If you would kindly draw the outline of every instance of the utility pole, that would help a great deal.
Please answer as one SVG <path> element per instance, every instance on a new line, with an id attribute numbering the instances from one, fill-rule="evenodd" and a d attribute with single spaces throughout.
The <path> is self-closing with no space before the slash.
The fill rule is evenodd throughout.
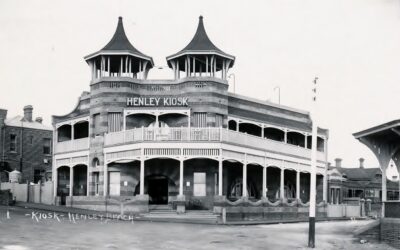
<path id="1" fill-rule="evenodd" d="M 311 175 L 310 186 L 310 200 L 309 205 L 310 203 L 309 212 L 309 231 L 308 248 L 315 248 L 315 232 L 316 198 L 316 167 L 317 133 L 317 114 L 316 116 L 317 110 L 317 83 L 318 77 L 315 77 L 313 81 L 314 86 L 313 87 L 312 110 L 311 114 L 312 124 L 312 136 L 311 159 L 311 167 L 310 171 Z"/>

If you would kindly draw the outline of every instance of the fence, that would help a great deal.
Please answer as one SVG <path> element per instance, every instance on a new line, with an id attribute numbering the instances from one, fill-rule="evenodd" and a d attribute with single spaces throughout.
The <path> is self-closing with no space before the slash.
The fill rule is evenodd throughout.
<path id="1" fill-rule="evenodd" d="M 45 204 L 52 205 L 54 204 L 53 187 L 53 182 L 49 181 L 44 183 L 38 184 L 28 184 L 12 183 L 6 182 L 0 183 L 0 190 L 10 190 L 12 196 L 15 201 L 24 202 L 42 203 Z"/>

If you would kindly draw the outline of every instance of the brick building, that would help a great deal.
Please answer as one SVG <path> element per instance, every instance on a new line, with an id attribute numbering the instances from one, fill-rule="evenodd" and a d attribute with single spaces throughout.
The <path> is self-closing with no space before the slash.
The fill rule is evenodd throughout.
<path id="1" fill-rule="evenodd" d="M 91 71 L 90 91 L 82 94 L 75 109 L 65 116 L 53 116 L 54 136 L 54 158 L 53 175 L 55 182 L 55 193 L 62 203 L 83 207 L 87 205 L 101 209 L 108 197 L 125 202 L 130 199 L 129 205 L 133 211 L 147 211 L 150 205 L 161 205 L 212 210 L 221 205 L 246 206 L 247 202 L 253 202 L 253 206 L 263 209 L 263 204 L 275 204 L 281 212 L 286 210 L 280 204 L 289 203 L 297 209 L 297 204 L 307 204 L 310 190 L 311 120 L 308 112 L 228 92 L 228 73 L 235 61 L 235 57 L 224 52 L 215 46 L 206 34 L 202 17 L 200 17 L 196 33 L 190 43 L 182 50 L 168 57 L 167 62 L 174 74 L 174 79 L 162 80 L 150 80 L 146 77 L 154 64 L 152 58 L 140 52 L 129 41 L 123 28 L 122 17 L 118 22 L 117 28 L 110 42 L 102 49 L 85 57 Z M 318 128 L 317 153 L 317 164 L 318 202 L 326 200 L 326 169 L 328 130 Z M 106 202 L 108 210 L 112 206 Z"/>
<path id="2" fill-rule="evenodd" d="M 364 159 L 360 158 L 359 166 L 355 168 L 343 167 L 341 158 L 337 158 L 335 161 L 335 166 L 330 166 L 328 172 L 328 190 L 329 197 L 328 202 L 332 204 L 341 204 L 345 198 L 353 198 L 357 197 L 363 199 L 370 199 L 374 203 L 381 203 L 382 199 L 382 170 L 379 168 L 364 168 Z M 387 180 L 387 194 L 388 200 L 399 200 L 399 185 L 398 181 Z"/>
<path id="3" fill-rule="evenodd" d="M 27 181 L 36 183 L 39 181 L 44 181 L 51 178 L 52 163 L 52 128 L 42 124 L 42 118 L 38 117 L 33 121 L 33 107 L 29 105 L 24 107 L 24 116 L 19 115 L 11 118 L 7 118 L 7 110 L 0 109 L 0 161 L 1 181 L 8 181 L 7 171 L 17 170 L 22 173 L 22 181 L 25 182 Z"/>

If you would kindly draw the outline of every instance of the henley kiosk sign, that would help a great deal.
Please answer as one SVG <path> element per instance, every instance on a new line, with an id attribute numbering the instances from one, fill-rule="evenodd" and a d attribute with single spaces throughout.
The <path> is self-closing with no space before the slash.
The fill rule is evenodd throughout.
<path id="1" fill-rule="evenodd" d="M 140 107 L 183 107 L 188 106 L 188 98 L 186 97 L 128 97 L 126 102 L 127 106 Z"/>

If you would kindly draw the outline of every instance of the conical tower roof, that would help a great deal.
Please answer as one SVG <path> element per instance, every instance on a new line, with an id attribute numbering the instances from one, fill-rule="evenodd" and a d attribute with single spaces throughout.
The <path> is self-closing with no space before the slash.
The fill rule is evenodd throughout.
<path id="1" fill-rule="evenodd" d="M 206 32 L 203 21 L 203 17 L 201 16 L 200 15 L 198 26 L 195 35 L 187 46 L 179 52 L 167 57 L 167 60 L 169 60 L 180 56 L 186 54 L 216 54 L 223 57 L 233 60 L 235 59 L 235 57 L 224 52 L 216 46 L 213 43 L 209 38 Z"/>
<path id="2" fill-rule="evenodd" d="M 112 38 L 107 45 L 102 48 L 101 50 L 91 54 L 85 57 L 85 60 L 88 60 L 99 55 L 104 54 L 110 55 L 117 54 L 125 54 L 130 55 L 144 59 L 150 61 L 152 65 L 154 65 L 153 60 L 151 57 L 144 54 L 135 48 L 130 42 L 126 35 L 123 25 L 122 17 L 119 17 L 117 27 L 115 32 Z"/>

